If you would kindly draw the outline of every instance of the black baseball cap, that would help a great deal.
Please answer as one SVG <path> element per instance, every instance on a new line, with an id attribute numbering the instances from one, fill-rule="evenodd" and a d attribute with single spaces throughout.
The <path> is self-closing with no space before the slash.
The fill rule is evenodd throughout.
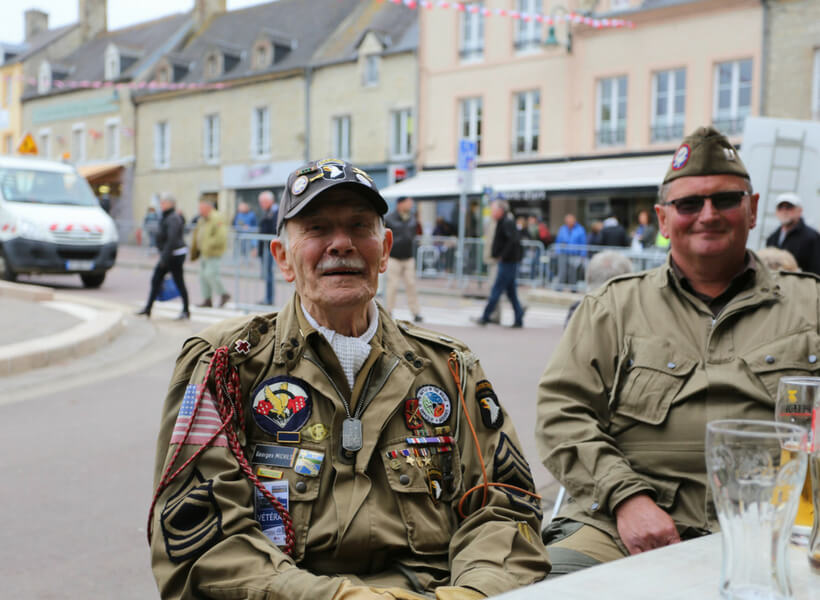
<path id="1" fill-rule="evenodd" d="M 298 214 L 325 191 L 340 185 L 349 187 L 366 199 L 370 201 L 378 215 L 383 216 L 388 210 L 387 203 L 378 191 L 372 178 L 363 170 L 343 160 L 330 158 L 310 162 L 294 171 L 288 176 L 286 186 L 280 201 L 277 226 L 277 234 L 281 232 L 284 222 Z"/>

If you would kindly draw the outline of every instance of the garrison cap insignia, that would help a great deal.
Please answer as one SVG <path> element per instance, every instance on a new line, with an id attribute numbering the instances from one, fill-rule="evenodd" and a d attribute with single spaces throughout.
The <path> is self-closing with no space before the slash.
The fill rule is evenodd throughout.
<path id="1" fill-rule="evenodd" d="M 311 415 L 312 403 L 308 390 L 308 385 L 302 380 L 286 376 L 278 376 L 263 382 L 252 394 L 252 411 L 255 422 L 263 431 L 275 437 L 280 432 L 298 432 L 305 424 Z"/>
<path id="2" fill-rule="evenodd" d="M 316 164 L 321 167 L 324 179 L 332 180 L 345 179 L 346 175 L 345 170 L 345 164 L 343 161 L 336 159 L 324 159 Z"/>
<path id="3" fill-rule="evenodd" d="M 215 499 L 212 480 L 205 480 L 197 469 L 193 469 L 188 479 L 175 494 L 168 499 L 161 514 L 160 521 L 167 554 L 170 560 L 175 563 L 180 563 L 202 554 L 222 537 L 221 511 Z"/>
<path id="4" fill-rule="evenodd" d="M 497 398 L 492 386 L 488 380 L 483 380 L 476 383 L 476 398 L 478 402 L 482 420 L 485 426 L 490 429 L 499 429 L 503 424 L 504 420 L 504 416 Z"/>
<path id="5" fill-rule="evenodd" d="M 419 388 L 416 393 L 419 405 L 419 412 L 424 420 L 434 425 L 439 425 L 445 422 L 449 418 L 451 411 L 451 402 L 448 396 L 444 390 L 434 385 L 424 385 Z"/>
<path id="6" fill-rule="evenodd" d="M 499 436 L 499 443 L 494 454 L 493 467 L 493 478 L 494 482 L 509 484 L 534 493 L 534 482 L 528 462 L 521 452 L 505 433 L 501 432 Z M 535 512 L 541 519 L 542 511 L 536 498 L 508 488 L 501 488 L 512 504 Z"/>
<path id="7" fill-rule="evenodd" d="M 673 158 L 672 167 L 673 170 L 679 170 L 684 167 L 687 163 L 689 159 L 691 152 L 691 147 L 687 144 L 683 144 L 677 151 Z"/>

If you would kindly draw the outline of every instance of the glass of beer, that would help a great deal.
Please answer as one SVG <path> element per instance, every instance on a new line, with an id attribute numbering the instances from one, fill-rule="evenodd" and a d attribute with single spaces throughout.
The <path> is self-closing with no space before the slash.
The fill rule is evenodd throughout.
<path id="1" fill-rule="evenodd" d="M 820 442 L 817 438 L 817 421 L 820 410 L 820 377 L 782 377 L 779 382 L 775 413 L 776 421 L 798 425 L 804 428 L 807 434 L 801 449 L 810 454 L 810 463 L 817 458 L 816 454 L 820 451 Z M 816 499 L 813 499 L 812 487 L 818 488 L 817 478 L 820 473 L 815 473 L 813 483 L 811 471 L 816 469 L 808 468 L 802 490 L 793 532 L 792 541 L 804 546 L 808 544 L 815 520 L 816 506 Z"/>

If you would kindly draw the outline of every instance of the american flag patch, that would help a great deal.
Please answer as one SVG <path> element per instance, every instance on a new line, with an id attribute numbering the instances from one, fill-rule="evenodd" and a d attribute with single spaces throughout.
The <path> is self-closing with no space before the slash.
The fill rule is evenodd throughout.
<path id="1" fill-rule="evenodd" d="M 184 438 L 194 411 L 197 396 L 203 385 L 188 384 L 174 427 L 170 443 L 175 444 L 205 445 L 222 425 L 222 421 L 217 410 L 210 391 L 206 389 L 203 395 L 188 437 Z M 227 447 L 227 439 L 223 431 L 213 441 L 214 446 Z"/>

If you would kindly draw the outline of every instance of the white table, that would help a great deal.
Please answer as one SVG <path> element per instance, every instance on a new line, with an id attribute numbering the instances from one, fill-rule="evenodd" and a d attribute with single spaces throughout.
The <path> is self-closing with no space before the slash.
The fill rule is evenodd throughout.
<path id="1" fill-rule="evenodd" d="M 545 581 L 495 597 L 499 600 L 600 600 L 617 599 L 640 600 L 703 600 L 720 599 L 719 586 L 721 563 L 721 534 L 715 534 L 594 567 L 572 574 Z M 806 549 L 791 545 L 788 552 L 795 600 L 820 600 L 820 575 L 812 573 L 808 562 Z"/>

